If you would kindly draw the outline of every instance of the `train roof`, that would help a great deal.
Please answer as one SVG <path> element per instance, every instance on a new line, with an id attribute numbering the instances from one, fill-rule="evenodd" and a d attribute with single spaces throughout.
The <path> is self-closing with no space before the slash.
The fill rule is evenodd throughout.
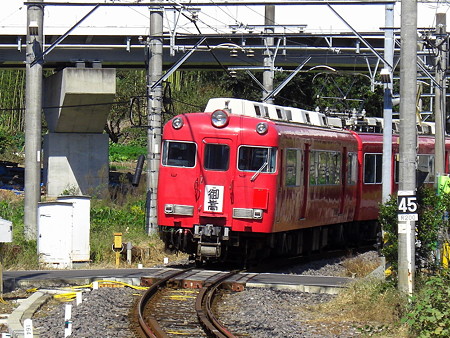
<path id="1" fill-rule="evenodd" d="M 205 109 L 206 112 L 212 112 L 218 109 L 222 109 L 226 110 L 232 114 L 236 114 L 278 121 L 282 121 L 292 123 L 296 123 L 334 129 L 347 129 L 359 132 L 382 133 L 384 126 L 384 119 L 377 117 L 366 117 L 364 111 L 359 113 L 355 111 L 350 114 L 346 113 L 338 114 L 334 116 L 328 116 L 322 112 L 305 110 L 303 109 L 247 100 L 234 98 L 211 98 Z M 435 131 L 435 124 L 432 122 L 421 122 L 417 124 L 417 130 L 419 134 L 430 135 L 434 135 Z M 400 119 L 393 119 L 392 128 L 394 134 L 399 134 Z"/>

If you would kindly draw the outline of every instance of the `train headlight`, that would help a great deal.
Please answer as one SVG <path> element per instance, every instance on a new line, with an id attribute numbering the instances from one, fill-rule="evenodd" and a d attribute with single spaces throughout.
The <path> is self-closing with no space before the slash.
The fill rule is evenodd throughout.
<path id="1" fill-rule="evenodd" d="M 266 134 L 268 130 L 268 126 L 266 122 L 261 122 L 257 124 L 256 129 L 257 133 L 261 135 Z"/>
<path id="2" fill-rule="evenodd" d="M 184 122 L 182 118 L 180 117 L 175 117 L 172 121 L 172 125 L 174 129 L 180 129 L 184 124 Z"/>
<path id="3" fill-rule="evenodd" d="M 224 127 L 228 124 L 229 120 L 229 115 L 226 111 L 219 109 L 213 112 L 211 116 L 211 121 L 212 125 L 218 128 L 220 128 Z"/>

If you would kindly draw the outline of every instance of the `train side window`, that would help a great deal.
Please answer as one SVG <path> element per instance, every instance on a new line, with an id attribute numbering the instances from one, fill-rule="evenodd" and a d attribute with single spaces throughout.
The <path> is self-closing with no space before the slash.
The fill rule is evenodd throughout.
<path id="1" fill-rule="evenodd" d="M 418 155 L 417 156 L 417 162 L 418 178 L 420 183 L 434 183 L 435 179 L 434 172 L 434 155 L 420 154 Z"/>
<path id="2" fill-rule="evenodd" d="M 348 169 L 347 170 L 347 184 L 350 185 L 355 185 L 357 181 L 357 154 L 355 153 L 350 152 L 346 155 L 348 155 L 347 162 Z"/>
<path id="3" fill-rule="evenodd" d="M 245 146 L 240 146 L 238 154 L 238 169 L 242 171 L 258 171 L 267 173 L 274 173 L 276 170 L 276 148 L 267 147 Z"/>
<path id="4" fill-rule="evenodd" d="M 318 174 L 317 170 L 318 168 L 318 152 L 314 151 L 311 151 L 310 154 L 310 166 L 309 171 L 310 169 L 309 178 L 309 184 L 311 185 L 315 185 L 317 184 Z"/>
<path id="5" fill-rule="evenodd" d="M 301 181 L 301 154 L 299 149 L 286 149 L 285 181 L 285 186 L 299 186 Z"/>
<path id="6" fill-rule="evenodd" d="M 322 152 L 318 152 L 318 170 L 317 168 L 318 177 L 317 184 L 322 185 L 330 183 L 329 181 L 330 177 L 330 168 L 328 164 L 329 153 L 321 151 Z"/>
<path id="7" fill-rule="evenodd" d="M 204 168 L 210 170 L 217 170 L 224 171 L 228 170 L 229 166 L 229 157 L 230 149 L 228 145 L 224 144 L 211 144 L 209 143 L 205 145 L 204 160 Z"/>
<path id="8" fill-rule="evenodd" d="M 328 163 L 330 174 L 329 179 L 329 183 L 337 185 L 340 184 L 341 180 L 341 162 L 342 162 L 341 158 L 341 154 L 338 152 L 330 152 L 329 155 L 329 165 Z"/>
<path id="9" fill-rule="evenodd" d="M 364 184 L 378 184 L 382 182 L 382 154 L 365 154 L 364 161 Z"/>
<path id="10" fill-rule="evenodd" d="M 395 183 L 399 183 L 399 153 L 395 154 L 394 169 L 395 170 L 394 175 L 394 181 Z"/>
<path id="11" fill-rule="evenodd" d="M 196 144 L 190 142 L 168 141 L 164 141 L 163 146 L 162 160 L 162 164 L 167 166 L 186 167 L 195 167 L 196 149 Z"/>

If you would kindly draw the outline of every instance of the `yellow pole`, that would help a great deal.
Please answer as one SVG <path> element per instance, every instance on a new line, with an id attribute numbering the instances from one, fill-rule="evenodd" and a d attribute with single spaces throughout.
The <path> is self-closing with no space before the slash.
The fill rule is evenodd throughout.
<path id="1" fill-rule="evenodd" d="M 115 258 L 116 268 L 118 268 L 120 263 L 120 254 L 122 250 L 123 246 L 122 245 L 122 233 L 114 233 L 114 238 L 113 249 L 115 252 L 116 257 Z"/>

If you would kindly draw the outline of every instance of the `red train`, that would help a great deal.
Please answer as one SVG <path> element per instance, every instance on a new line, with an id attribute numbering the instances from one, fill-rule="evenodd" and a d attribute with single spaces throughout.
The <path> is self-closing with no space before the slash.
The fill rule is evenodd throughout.
<path id="1" fill-rule="evenodd" d="M 320 113 L 236 99 L 211 99 L 204 112 L 177 115 L 164 126 L 158 189 L 158 222 L 161 236 L 168 250 L 177 250 L 191 254 L 199 262 L 210 260 L 239 260 L 272 255 L 297 255 L 344 243 L 375 239 L 377 232 L 378 205 L 381 200 L 382 135 L 376 132 L 382 127 L 380 119 L 349 118 L 345 121 L 326 117 Z M 418 152 L 418 168 L 425 182 L 434 182 L 434 136 L 421 135 Z M 393 135 L 393 171 L 397 172 L 398 138 Z M 393 174 L 394 188 L 397 177 Z M 433 125 L 421 126 L 430 129 Z"/>

